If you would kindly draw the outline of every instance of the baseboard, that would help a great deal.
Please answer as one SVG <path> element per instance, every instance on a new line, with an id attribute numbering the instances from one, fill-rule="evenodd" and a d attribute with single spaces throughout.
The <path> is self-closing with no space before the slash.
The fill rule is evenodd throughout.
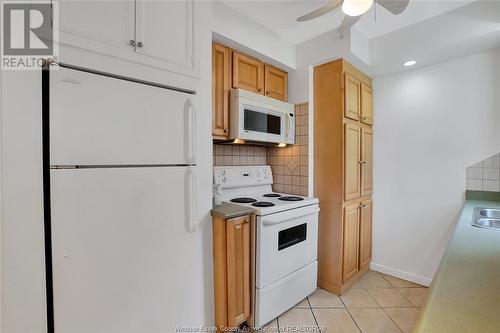
<path id="1" fill-rule="evenodd" d="M 429 287 L 432 281 L 432 278 L 425 277 L 406 272 L 389 267 L 382 265 L 377 264 L 372 262 L 370 265 L 370 269 L 378 272 L 392 276 L 409 281 L 425 286 Z"/>

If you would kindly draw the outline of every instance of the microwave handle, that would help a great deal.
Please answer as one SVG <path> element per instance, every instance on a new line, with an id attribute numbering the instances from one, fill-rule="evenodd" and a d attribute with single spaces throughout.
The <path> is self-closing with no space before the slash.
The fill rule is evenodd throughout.
<path id="1" fill-rule="evenodd" d="M 289 113 L 286 113 L 288 122 L 287 123 L 287 127 L 286 140 L 288 140 L 290 133 L 292 125 L 292 118 Z"/>

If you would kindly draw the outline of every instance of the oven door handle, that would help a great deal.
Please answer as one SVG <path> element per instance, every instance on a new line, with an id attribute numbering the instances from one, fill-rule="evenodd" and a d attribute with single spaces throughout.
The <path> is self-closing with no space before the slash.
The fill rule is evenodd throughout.
<path id="1" fill-rule="evenodd" d="M 300 218 L 318 213 L 321 210 L 317 207 L 314 208 L 306 211 L 299 215 L 287 215 L 286 217 L 274 219 L 266 219 L 263 221 L 263 225 L 272 225 L 281 223 L 294 219 Z"/>

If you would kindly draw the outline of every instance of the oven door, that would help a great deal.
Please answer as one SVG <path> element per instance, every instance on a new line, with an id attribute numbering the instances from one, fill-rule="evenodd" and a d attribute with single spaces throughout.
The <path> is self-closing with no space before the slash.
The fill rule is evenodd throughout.
<path id="1" fill-rule="evenodd" d="M 318 205 L 312 205 L 265 216 L 259 216 L 257 220 L 256 275 L 256 288 L 263 288 L 313 262 L 317 259 L 317 246 L 318 214 L 319 210 Z"/>

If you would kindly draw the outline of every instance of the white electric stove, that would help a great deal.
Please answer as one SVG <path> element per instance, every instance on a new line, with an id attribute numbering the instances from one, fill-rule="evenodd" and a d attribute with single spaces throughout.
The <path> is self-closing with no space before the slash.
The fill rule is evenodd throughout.
<path id="1" fill-rule="evenodd" d="M 317 289 L 317 258 L 318 206 L 318 199 L 281 193 L 272 192 L 273 176 L 270 166 L 216 166 L 214 170 L 214 184 L 220 185 L 222 201 L 230 202 L 254 208 L 256 216 L 256 245 L 255 310 L 255 328 L 259 328 L 272 320 L 299 302 Z"/>

